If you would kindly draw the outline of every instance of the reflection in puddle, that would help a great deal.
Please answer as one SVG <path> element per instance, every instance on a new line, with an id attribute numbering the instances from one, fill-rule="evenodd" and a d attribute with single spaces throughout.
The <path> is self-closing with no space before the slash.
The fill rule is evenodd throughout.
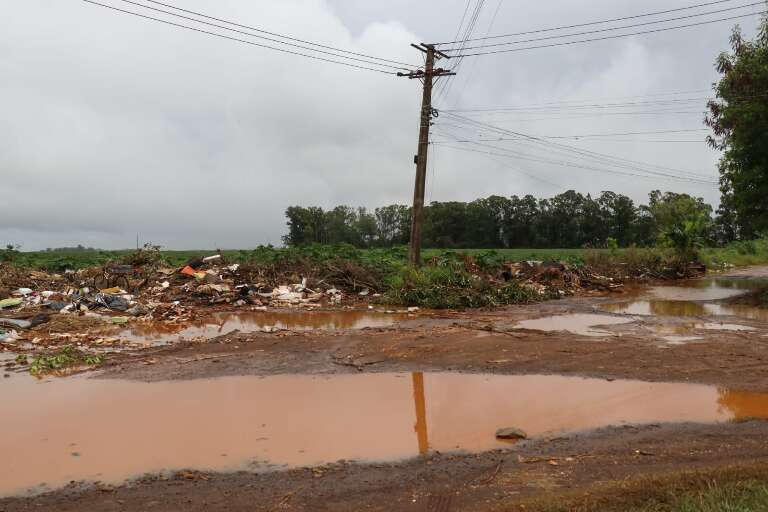
<path id="1" fill-rule="evenodd" d="M 4 422 L 0 423 L 0 451 L 5 461 L 0 467 L 0 494 L 7 495 L 45 483 L 51 489 L 75 480 L 100 480 L 112 484 L 140 474 L 175 469 L 226 470 L 257 469 L 265 465 L 290 466 L 316 465 L 340 460 L 385 461 L 411 457 L 431 451 L 481 451 L 508 446 L 494 438 L 498 427 L 519 427 L 531 436 L 584 430 L 614 424 L 692 421 L 717 422 L 743 417 L 768 417 L 768 395 L 721 390 L 710 386 L 587 379 L 553 376 L 500 376 L 416 373 L 319 376 L 230 377 L 217 379 L 152 383 L 74 378 L 57 380 L 54 384 L 19 377 L 2 382 Z"/>
<path id="2" fill-rule="evenodd" d="M 719 300 L 745 294 L 753 290 L 767 286 L 766 281 L 762 280 L 734 279 L 705 279 L 703 280 L 685 282 L 675 286 L 662 286 L 650 288 L 649 293 L 654 299 L 661 300 L 684 301 L 700 301 Z"/>
<path id="3" fill-rule="evenodd" d="M 585 336 L 614 336 L 615 334 L 609 331 L 596 328 L 600 326 L 604 326 L 624 324 L 633 322 L 634 318 L 625 318 L 607 315 L 585 314 L 570 314 L 566 315 L 553 316 L 521 321 L 515 325 L 515 329 L 524 329 L 553 332 L 556 331 L 566 331 Z"/>
<path id="4" fill-rule="evenodd" d="M 644 296 L 632 301 L 599 305 L 601 309 L 619 314 L 643 316 L 687 317 L 730 316 L 753 320 L 768 322 L 768 309 L 739 304 L 722 304 L 710 302 L 731 298 L 758 289 L 768 287 L 768 283 L 764 280 L 729 279 L 708 279 L 697 281 L 690 281 L 677 286 L 651 287 Z M 749 327 L 733 324 L 709 322 L 688 322 L 681 325 L 670 326 L 661 326 L 656 331 L 663 332 L 669 327 L 676 334 L 681 334 L 695 329 L 741 331 L 755 330 Z"/>
<path id="5" fill-rule="evenodd" d="M 151 344 L 162 344 L 180 340 L 207 339 L 223 335 L 238 330 L 245 333 L 262 331 L 266 328 L 272 328 L 299 331 L 372 328 L 389 326 L 409 317 L 404 314 L 390 314 L 361 311 L 329 311 L 327 312 L 237 312 L 219 313 L 205 319 L 179 324 L 166 324 L 158 322 L 133 324 L 127 329 L 120 331 L 116 335 L 129 341 Z"/>
<path id="6" fill-rule="evenodd" d="M 717 316 L 732 316 L 768 322 L 768 309 L 739 305 L 729 305 L 693 302 L 662 300 L 639 300 L 631 302 L 603 304 L 601 308 L 614 313 L 644 316 L 667 316 L 690 317 Z"/>

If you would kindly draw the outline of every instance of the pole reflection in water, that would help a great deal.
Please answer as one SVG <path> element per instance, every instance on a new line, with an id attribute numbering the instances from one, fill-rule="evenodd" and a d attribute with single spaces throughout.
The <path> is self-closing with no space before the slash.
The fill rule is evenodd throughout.
<path id="1" fill-rule="evenodd" d="M 417 435 L 418 449 L 420 455 L 426 455 L 429 449 L 426 412 L 426 405 L 424 385 L 424 376 L 422 372 L 414 372 L 412 375 L 414 400 L 416 416 L 416 421 L 414 425 L 414 429 Z"/>

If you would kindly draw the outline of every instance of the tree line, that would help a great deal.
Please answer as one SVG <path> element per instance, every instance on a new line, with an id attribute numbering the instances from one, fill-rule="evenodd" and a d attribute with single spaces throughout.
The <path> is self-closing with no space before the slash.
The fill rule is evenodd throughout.
<path id="1" fill-rule="evenodd" d="M 648 246 L 658 244 L 660 237 L 668 236 L 676 230 L 695 229 L 697 234 L 711 244 L 727 243 L 728 229 L 724 229 L 722 216 L 713 217 L 711 205 L 686 194 L 656 191 L 650 192 L 648 204 L 637 205 L 627 196 L 606 190 L 596 197 L 571 190 L 549 198 L 538 199 L 531 195 L 506 197 L 496 195 L 468 202 L 433 202 L 424 208 L 423 245 L 430 248 L 563 248 L 619 246 Z M 282 238 L 285 244 L 291 246 L 347 243 L 361 248 L 388 247 L 407 244 L 410 236 L 411 207 L 396 204 L 377 208 L 371 211 L 363 207 L 338 206 L 329 210 L 318 207 L 291 206 L 286 211 L 288 233 Z"/>

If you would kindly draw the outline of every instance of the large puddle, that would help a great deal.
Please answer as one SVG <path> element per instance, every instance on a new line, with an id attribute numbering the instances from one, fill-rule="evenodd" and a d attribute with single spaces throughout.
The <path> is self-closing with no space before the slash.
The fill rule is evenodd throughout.
<path id="1" fill-rule="evenodd" d="M 80 479 L 116 483 L 149 472 L 183 469 L 226 471 L 317 465 L 341 460 L 394 461 L 433 451 L 483 451 L 509 445 L 495 439 L 496 429 L 515 426 L 533 436 L 585 430 L 608 425 L 690 421 L 719 422 L 748 417 L 768 417 L 768 395 L 731 391 L 708 386 L 586 379 L 551 376 L 499 376 L 417 373 L 316 376 L 235 377 L 206 380 L 151 383 L 76 378 L 60 379 L 54 383 L 15 376 L 0 383 L 4 416 L 0 426 L 0 495 L 47 491 Z"/>
<path id="2" fill-rule="evenodd" d="M 307 331 L 316 330 L 355 329 L 386 327 L 408 318 L 406 313 L 385 313 L 362 311 L 319 311 L 317 312 L 236 312 L 218 313 L 204 319 L 182 323 L 140 322 L 132 323 L 129 327 L 116 332 L 116 336 L 133 342 L 156 345 L 183 340 L 196 340 L 209 339 L 233 332 L 237 330 L 244 333 L 279 330 Z"/>

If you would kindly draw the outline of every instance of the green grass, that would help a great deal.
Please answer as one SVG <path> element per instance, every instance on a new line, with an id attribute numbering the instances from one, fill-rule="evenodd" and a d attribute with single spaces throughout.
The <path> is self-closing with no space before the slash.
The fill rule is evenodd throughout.
<path id="1" fill-rule="evenodd" d="M 673 498 L 670 504 L 652 506 L 641 508 L 636 512 L 747 512 L 768 511 L 768 486 L 765 482 L 753 481 L 746 481 L 720 485 L 712 484 L 706 489 Z"/>
<path id="2" fill-rule="evenodd" d="M 354 253 L 358 259 L 373 261 L 383 255 L 392 260 L 400 260 L 403 264 L 407 253 L 406 248 L 359 250 L 349 247 L 336 248 L 329 246 L 317 246 L 309 248 L 289 249 L 260 248 L 255 250 L 223 250 L 223 254 L 227 260 L 241 262 L 251 260 L 272 262 L 281 257 L 294 257 L 298 255 L 315 259 L 325 259 L 331 257 L 347 258 Z M 43 269 L 51 271 L 76 270 L 119 260 L 133 254 L 133 250 L 55 250 L 49 251 L 15 252 L 11 257 L 18 266 Z M 489 254 L 506 261 L 540 260 L 545 261 L 558 260 L 576 263 L 585 261 L 590 254 L 611 255 L 619 258 L 633 250 L 625 249 L 532 249 L 453 249 L 449 250 L 435 249 L 425 249 L 422 254 L 425 261 L 446 253 L 463 253 L 474 256 Z M 768 239 L 735 243 L 723 248 L 706 248 L 701 250 L 701 260 L 710 267 L 721 267 L 725 265 L 743 266 L 768 263 Z M 168 265 L 179 266 L 193 257 L 215 254 L 215 249 L 194 250 L 162 250 L 162 257 Z M 656 249 L 638 249 L 633 252 L 653 251 Z"/>
<path id="3" fill-rule="evenodd" d="M 749 512 L 768 511 L 768 467 L 762 462 L 755 462 L 750 464 L 711 468 L 694 471 L 682 471 L 651 476 L 641 476 L 618 481 L 598 482 L 586 488 L 571 490 L 558 495 L 537 497 L 503 510 L 524 510 L 528 512 Z"/>
<path id="4" fill-rule="evenodd" d="M 764 264 L 768 261 L 768 239 L 764 238 L 759 240 L 742 242 L 736 242 L 722 248 L 706 248 L 701 250 L 701 259 L 708 265 L 714 267 L 721 266 L 725 264 L 737 266 L 742 266 Z"/>

